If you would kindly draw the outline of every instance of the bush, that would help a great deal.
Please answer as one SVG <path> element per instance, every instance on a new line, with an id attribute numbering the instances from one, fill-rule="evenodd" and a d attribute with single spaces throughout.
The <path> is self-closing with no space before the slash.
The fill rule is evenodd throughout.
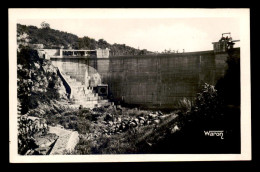
<path id="1" fill-rule="evenodd" d="M 80 135 L 79 141 L 75 148 L 77 154 L 83 154 L 81 155 L 85 154 L 89 154 L 93 153 L 91 151 L 91 145 L 92 145 L 91 141 L 87 138 L 85 137 L 87 136 Z"/>
<path id="2" fill-rule="evenodd" d="M 37 144 L 36 146 L 35 141 L 33 137 L 33 136 L 35 133 L 35 131 L 30 128 L 33 128 L 32 120 L 28 119 L 26 115 L 22 115 L 18 117 L 18 152 L 19 154 L 24 155 L 28 150 L 32 149 L 37 148 Z"/>
<path id="3" fill-rule="evenodd" d="M 196 114 L 196 118 L 200 119 L 202 118 L 209 119 L 213 119 L 218 118 L 221 114 L 222 116 L 222 102 L 218 96 L 217 91 L 213 85 L 210 85 L 206 83 L 202 86 L 202 89 L 198 94 L 196 99 L 194 108 L 192 113 L 195 114 Z"/>
<path id="4" fill-rule="evenodd" d="M 191 112 L 191 111 L 193 104 L 192 100 L 186 99 L 188 98 L 185 98 L 181 99 L 179 102 L 178 100 L 177 109 L 181 111 L 181 113 L 187 113 Z"/>
<path id="5" fill-rule="evenodd" d="M 229 55 L 227 59 L 228 68 L 225 73 L 224 77 L 219 80 L 216 85 L 216 87 L 218 90 L 219 94 L 222 98 L 223 99 L 225 104 L 227 105 L 231 105 L 240 106 L 240 81 L 240 55 L 235 53 L 234 50 L 229 50 L 228 53 Z"/>

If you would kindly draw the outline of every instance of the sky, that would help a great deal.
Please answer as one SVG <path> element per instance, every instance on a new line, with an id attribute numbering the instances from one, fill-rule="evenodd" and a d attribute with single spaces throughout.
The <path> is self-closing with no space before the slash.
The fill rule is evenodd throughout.
<path id="1" fill-rule="evenodd" d="M 232 40 L 239 40 L 240 26 L 239 20 L 235 18 L 215 18 L 210 18 L 138 18 L 136 19 L 132 18 L 117 18 L 113 19 L 109 18 L 107 19 L 103 18 L 91 19 L 92 18 L 84 19 L 26 19 L 18 20 L 17 23 L 36 26 L 40 29 L 40 23 L 44 21 L 50 24 L 50 28 L 74 34 L 80 37 L 87 36 L 96 40 L 103 39 L 111 44 L 116 43 L 121 44 L 125 44 L 132 47 L 142 49 L 146 49 L 150 51 L 157 51 L 161 52 L 165 50 L 177 50 L 181 52 L 185 49 L 185 52 L 212 50 L 213 48 L 212 42 L 217 42 L 220 38 L 222 33 L 231 32 Z M 239 42 L 235 46 L 239 46 Z"/>

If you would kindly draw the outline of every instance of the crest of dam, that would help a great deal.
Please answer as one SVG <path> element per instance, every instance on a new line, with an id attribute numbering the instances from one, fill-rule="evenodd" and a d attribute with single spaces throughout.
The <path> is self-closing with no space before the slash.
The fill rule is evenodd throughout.
<path id="1" fill-rule="evenodd" d="M 84 58 L 80 57 L 62 58 L 51 58 L 52 63 L 58 67 L 60 71 L 82 83 L 87 87 L 95 87 L 99 84 L 108 84 L 108 98 L 116 104 L 120 104 L 144 107 L 144 108 L 171 109 L 183 98 L 194 99 L 201 85 L 205 83 L 215 85 L 220 78 L 224 76 L 227 66 L 226 62 L 228 55 L 227 53 L 214 53 L 214 51 L 200 51 L 198 52 L 167 54 L 151 55 L 129 56 L 123 56 L 104 58 Z M 235 51 L 240 53 L 240 48 L 236 48 Z"/>

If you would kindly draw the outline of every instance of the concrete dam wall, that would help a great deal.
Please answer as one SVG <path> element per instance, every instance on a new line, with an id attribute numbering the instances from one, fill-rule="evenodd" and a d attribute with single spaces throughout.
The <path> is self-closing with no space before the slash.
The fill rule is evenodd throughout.
<path id="1" fill-rule="evenodd" d="M 118 102 L 131 105 L 141 106 L 147 108 L 174 108 L 177 102 L 184 97 L 189 98 L 194 98 L 200 87 L 204 82 L 214 85 L 225 73 L 227 66 L 226 61 L 227 57 L 227 53 L 216 54 L 212 51 L 200 51 L 202 52 L 183 53 L 175 54 L 132 56 L 101 58 L 65 58 L 61 59 L 51 58 L 54 65 L 59 64 L 59 68 L 68 75 L 87 86 L 95 87 L 97 83 L 101 83 L 108 84 L 109 98 L 116 103 Z"/>

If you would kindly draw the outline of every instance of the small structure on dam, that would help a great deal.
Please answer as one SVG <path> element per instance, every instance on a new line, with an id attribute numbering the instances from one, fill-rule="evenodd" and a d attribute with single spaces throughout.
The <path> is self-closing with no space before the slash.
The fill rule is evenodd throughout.
<path id="1" fill-rule="evenodd" d="M 212 45 L 213 43 L 213 48 L 215 53 L 223 53 L 227 52 L 228 49 L 232 49 L 235 43 L 233 42 L 237 42 L 240 40 L 232 40 L 231 34 L 230 32 L 228 33 L 222 33 L 222 35 L 221 39 L 217 42 L 213 42 Z M 230 35 L 225 37 L 224 36 L 224 35 Z"/>

